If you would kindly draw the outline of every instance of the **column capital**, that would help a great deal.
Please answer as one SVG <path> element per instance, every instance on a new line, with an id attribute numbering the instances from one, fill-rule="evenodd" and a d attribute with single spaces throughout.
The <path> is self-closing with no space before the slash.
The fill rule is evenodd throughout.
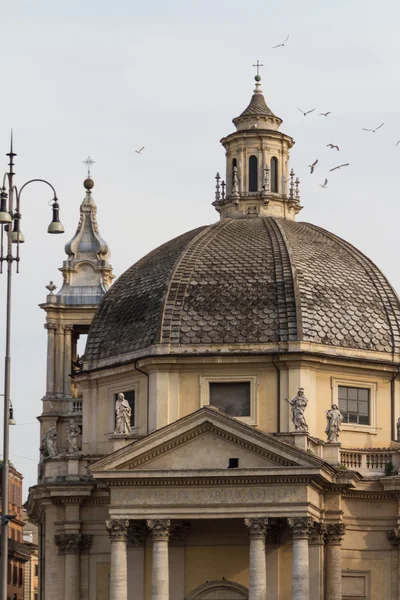
<path id="1" fill-rule="evenodd" d="M 395 546 L 400 547 L 400 528 L 396 528 L 387 532 L 388 538 L 389 541 Z"/>
<path id="2" fill-rule="evenodd" d="M 56 324 L 50 323 L 46 323 L 45 322 L 44 327 L 49 332 L 53 331 L 54 332 L 57 328 Z"/>
<path id="3" fill-rule="evenodd" d="M 322 523 L 317 523 L 315 522 L 313 527 L 310 532 L 309 541 L 310 544 L 319 545 L 323 545 L 325 541 L 326 531 L 326 525 Z"/>
<path id="4" fill-rule="evenodd" d="M 64 533 L 53 536 L 55 543 L 58 547 L 58 551 L 60 555 L 71 554 L 78 554 L 89 551 L 92 541 L 92 535 L 84 535 L 76 533 Z"/>
<path id="5" fill-rule="evenodd" d="M 326 531 L 325 535 L 327 544 L 336 545 L 341 545 L 342 541 L 345 534 L 345 527 L 344 523 L 331 523 L 326 525 Z"/>
<path id="6" fill-rule="evenodd" d="M 292 537 L 295 539 L 300 539 L 304 538 L 308 539 L 314 524 L 314 520 L 310 517 L 296 517 L 292 518 L 287 518 L 288 523 L 292 530 Z"/>
<path id="7" fill-rule="evenodd" d="M 73 326 L 71 325 L 63 325 L 62 328 L 65 332 L 72 332 L 73 330 Z"/>
<path id="8" fill-rule="evenodd" d="M 163 540 L 168 541 L 169 539 L 170 529 L 171 523 L 170 519 L 152 519 L 146 521 L 147 526 L 151 531 L 154 540 Z"/>
<path id="9" fill-rule="evenodd" d="M 105 522 L 107 531 L 112 542 L 117 541 L 127 541 L 128 537 L 129 520 L 125 519 L 110 519 Z"/>
<path id="10" fill-rule="evenodd" d="M 250 539 L 265 539 L 268 527 L 268 518 L 245 518 L 244 521 L 245 525 L 249 531 Z"/>

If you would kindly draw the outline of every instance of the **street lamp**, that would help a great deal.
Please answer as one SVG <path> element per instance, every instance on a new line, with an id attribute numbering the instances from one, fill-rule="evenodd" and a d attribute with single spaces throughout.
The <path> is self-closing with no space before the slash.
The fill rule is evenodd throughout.
<path id="1" fill-rule="evenodd" d="M 0 576 L 0 600 L 7 600 L 8 535 L 8 495 L 9 473 L 9 424 L 15 424 L 10 396 L 10 370 L 11 364 L 10 345 L 11 323 L 11 298 L 12 268 L 14 261 L 16 264 L 16 270 L 18 274 L 20 261 L 19 250 L 19 245 L 25 241 L 20 228 L 21 214 L 20 200 L 23 189 L 29 184 L 35 182 L 42 182 L 49 186 L 54 194 L 52 202 L 53 217 L 48 229 L 48 233 L 64 233 L 64 229 L 59 219 L 59 205 L 55 189 L 48 181 L 41 179 L 32 179 L 25 183 L 19 190 L 14 184 L 14 159 L 16 155 L 13 151 L 13 139 L 11 134 L 10 152 L 6 154 L 9 158 L 9 170 L 5 173 L 0 191 L 0 273 L 3 273 L 3 262 L 7 263 L 6 328 L 6 340 L 4 386 L 3 454 L 1 514 L 1 553 Z M 3 239 L 6 235 L 6 254 L 3 254 Z M 13 244 L 16 244 L 16 251 L 13 255 Z"/>

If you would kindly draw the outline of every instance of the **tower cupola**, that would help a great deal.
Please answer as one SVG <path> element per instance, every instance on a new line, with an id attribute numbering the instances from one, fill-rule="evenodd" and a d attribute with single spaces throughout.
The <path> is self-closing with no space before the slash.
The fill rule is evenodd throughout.
<path id="1" fill-rule="evenodd" d="M 218 173 L 214 206 L 223 218 L 253 217 L 271 215 L 294 220 L 296 215 L 301 209 L 299 193 L 299 182 L 289 167 L 289 154 L 295 140 L 278 130 L 283 121 L 271 111 L 265 100 L 261 86 L 260 65 L 257 60 L 257 69 L 255 89 L 249 105 L 239 116 L 232 120 L 237 130 L 220 140 L 226 151 L 226 180 L 221 182 Z"/>

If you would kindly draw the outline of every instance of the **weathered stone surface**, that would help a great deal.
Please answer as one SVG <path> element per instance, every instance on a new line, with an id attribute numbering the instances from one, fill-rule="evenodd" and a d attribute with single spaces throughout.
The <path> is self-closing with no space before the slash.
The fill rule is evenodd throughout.
<path id="1" fill-rule="evenodd" d="M 93 321 L 85 354 L 89 361 L 111 358 L 121 354 L 142 350 L 154 344 L 165 345 L 166 351 L 187 352 L 188 347 L 218 345 L 263 344 L 299 340 L 310 341 L 331 346 L 385 352 L 400 351 L 400 304 L 393 289 L 376 266 L 353 246 L 316 226 L 273 217 L 247 219 L 225 219 L 213 225 L 188 232 L 153 251 L 124 273 L 105 296 Z"/>

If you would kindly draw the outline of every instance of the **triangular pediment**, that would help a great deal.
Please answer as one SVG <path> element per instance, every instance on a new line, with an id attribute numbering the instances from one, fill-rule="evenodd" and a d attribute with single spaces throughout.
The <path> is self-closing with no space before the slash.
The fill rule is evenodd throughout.
<path id="1" fill-rule="evenodd" d="M 142 440 L 134 442 L 93 464 L 90 469 L 95 476 L 101 477 L 101 472 L 142 471 L 179 471 L 220 470 L 229 468 L 230 459 L 238 459 L 238 469 L 260 469 L 292 467 L 315 468 L 324 465 L 323 461 L 279 440 L 275 436 L 258 431 L 252 427 L 211 408 L 205 407 L 151 434 Z"/>

